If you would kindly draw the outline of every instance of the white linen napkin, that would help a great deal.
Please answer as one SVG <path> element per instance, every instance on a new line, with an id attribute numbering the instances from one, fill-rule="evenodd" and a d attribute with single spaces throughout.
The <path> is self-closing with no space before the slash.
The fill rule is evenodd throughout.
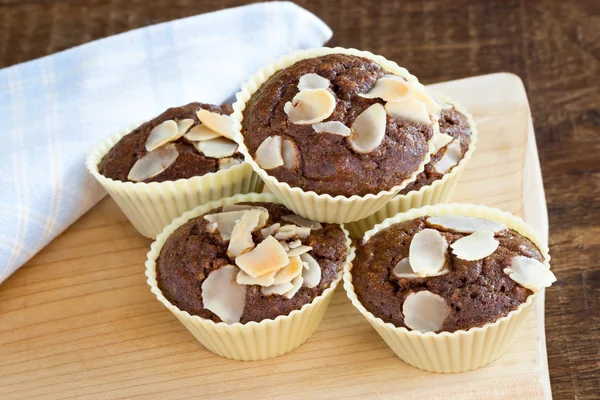
<path id="1" fill-rule="evenodd" d="M 331 37 L 332 31 L 316 16 L 290 2 L 272 2 L 239 7 L 146 27 L 96 41 L 49 56 L 0 70 L 0 129 L 2 140 L 0 148 L 0 283 L 100 200 L 106 194 L 85 168 L 85 158 L 88 152 L 104 138 L 134 123 L 151 118 L 169 107 L 196 101 L 220 104 L 231 97 L 250 74 L 275 57 L 299 49 L 320 46 Z"/>

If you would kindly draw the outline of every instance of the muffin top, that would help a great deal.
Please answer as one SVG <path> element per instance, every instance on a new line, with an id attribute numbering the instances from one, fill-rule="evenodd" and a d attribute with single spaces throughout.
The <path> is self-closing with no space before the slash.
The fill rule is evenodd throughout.
<path id="1" fill-rule="evenodd" d="M 451 172 L 454 167 L 461 161 L 467 151 L 471 141 L 471 128 L 468 120 L 466 116 L 457 110 L 451 105 L 443 105 L 440 113 L 439 124 L 440 134 L 434 138 L 434 149 L 429 163 L 425 165 L 424 171 L 419 174 L 416 179 L 399 192 L 400 195 L 405 195 L 411 191 L 418 190 L 424 186 L 430 185 L 435 181 L 440 179 L 447 173 Z"/>
<path id="2" fill-rule="evenodd" d="M 237 151 L 237 144 L 230 139 L 233 134 L 229 115 L 233 111 L 230 105 L 219 106 L 200 103 L 191 103 L 184 106 L 167 109 L 164 113 L 140 126 L 120 139 L 101 160 L 98 166 L 100 174 L 108 178 L 119 181 L 142 182 L 156 182 L 171 181 L 200 176 L 243 163 L 243 155 Z"/>
<path id="3" fill-rule="evenodd" d="M 366 241 L 359 241 L 352 271 L 353 283 L 357 297 L 364 307 L 377 317 L 396 326 L 426 332 L 465 330 L 492 322 L 514 310 L 534 292 L 549 285 L 555 280 L 554 276 L 543 262 L 543 257 L 539 249 L 527 238 L 495 221 L 463 216 L 446 215 L 437 217 L 423 217 L 398 223 L 380 231 Z"/>
<path id="4" fill-rule="evenodd" d="M 432 115 L 439 114 L 440 105 L 417 84 L 399 76 L 391 75 L 376 62 L 366 58 L 341 54 L 332 54 L 298 61 L 292 65 L 275 73 L 255 92 L 247 103 L 244 112 L 241 132 L 249 152 L 258 165 L 279 181 L 304 190 L 323 194 L 347 196 L 373 194 L 388 190 L 409 178 L 418 168 L 428 152 L 428 142 L 434 135 Z"/>
<path id="5" fill-rule="evenodd" d="M 282 205 L 273 203 L 241 203 L 215 209 L 206 214 L 192 219 L 177 229 L 165 242 L 156 263 L 156 270 L 158 286 L 166 298 L 180 309 L 215 322 L 242 323 L 272 319 L 299 309 L 321 294 L 337 279 L 348 252 L 345 234 L 338 224 L 321 224 L 296 215 Z"/>

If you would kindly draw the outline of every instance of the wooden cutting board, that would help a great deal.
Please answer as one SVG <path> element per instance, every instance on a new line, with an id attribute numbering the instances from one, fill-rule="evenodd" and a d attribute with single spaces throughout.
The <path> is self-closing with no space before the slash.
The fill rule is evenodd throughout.
<path id="1" fill-rule="evenodd" d="M 339 287 L 319 328 L 309 341 L 291 353 L 272 360 L 257 362 L 237 362 L 218 357 L 204 349 L 172 315 L 154 298 L 146 284 L 143 265 L 150 242 L 135 231 L 111 199 L 106 198 L 0 286 L 0 399 L 111 398 L 299 398 L 496 399 L 534 399 L 551 398 L 544 335 L 543 297 L 538 301 L 536 314 L 525 325 L 508 353 L 490 365 L 472 372 L 448 375 L 427 373 L 411 367 L 399 360 L 347 300 L 343 289 Z M 480 133 L 478 147 L 452 200 L 490 205 L 521 215 L 547 239 L 547 213 L 535 141 L 526 93 L 519 78 L 509 74 L 495 74 L 432 85 L 436 89 L 460 101 L 474 114 Z"/>

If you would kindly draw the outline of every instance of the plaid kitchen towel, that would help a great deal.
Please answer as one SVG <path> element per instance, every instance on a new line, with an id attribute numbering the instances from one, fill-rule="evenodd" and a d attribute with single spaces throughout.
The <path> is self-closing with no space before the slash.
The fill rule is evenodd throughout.
<path id="1" fill-rule="evenodd" d="M 320 46 L 331 37 L 331 30 L 316 16 L 290 2 L 270 2 L 235 8 L 201 15 L 139 29 L 93 42 L 49 56 L 0 70 L 0 129 L 2 140 L 0 148 L 0 283 L 101 199 L 105 193 L 85 168 L 84 160 L 90 149 L 107 136 L 138 121 L 148 119 L 170 107 L 196 101 L 221 104 L 234 94 L 245 79 L 263 64 L 280 55 L 299 49 Z"/>

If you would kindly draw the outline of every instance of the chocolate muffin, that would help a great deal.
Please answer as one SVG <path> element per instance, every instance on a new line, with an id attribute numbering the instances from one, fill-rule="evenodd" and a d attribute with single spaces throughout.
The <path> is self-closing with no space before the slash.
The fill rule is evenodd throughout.
<path id="1" fill-rule="evenodd" d="M 241 133 L 248 152 L 260 167 L 280 182 L 319 194 L 340 195 L 345 196 L 374 194 L 391 189 L 409 178 L 420 167 L 428 152 L 428 143 L 437 128 L 429 116 L 435 113 L 431 109 L 439 106 L 419 85 L 400 76 L 392 75 L 379 64 L 371 59 L 345 54 L 329 54 L 298 61 L 277 72 L 261 85 L 246 103 L 243 116 Z"/>
<path id="2" fill-rule="evenodd" d="M 530 240 L 499 222 L 465 216 L 446 215 L 437 217 L 426 216 L 394 224 L 378 232 L 366 241 L 358 241 L 356 256 L 352 271 L 352 280 L 355 292 L 362 305 L 375 316 L 396 326 L 426 332 L 453 332 L 481 326 L 496 321 L 525 302 L 530 295 L 555 281 L 554 276 L 543 262 L 542 253 Z"/>
<path id="3" fill-rule="evenodd" d="M 321 294 L 338 278 L 348 253 L 345 234 L 338 224 L 322 224 L 299 217 L 280 204 L 259 202 L 220 207 L 201 216 L 191 219 L 172 233 L 164 244 L 156 263 L 156 277 L 159 288 L 167 299 L 181 310 L 215 322 L 242 323 L 272 319 L 299 309 Z"/>
<path id="4" fill-rule="evenodd" d="M 170 108 L 157 117 L 143 124 L 119 140 L 103 158 L 98 165 L 99 172 L 106 177 L 117 181 L 146 182 L 158 182 L 171 181 L 205 175 L 242 163 L 243 157 L 237 150 L 237 145 L 229 139 L 232 137 L 228 120 L 222 117 L 232 113 L 232 107 L 228 105 L 219 106 L 200 103 L 191 103 L 184 106 Z"/>
<path id="5" fill-rule="evenodd" d="M 447 105 L 441 109 L 439 121 L 440 136 L 434 140 L 435 148 L 429 163 L 425 165 L 424 171 L 419 174 L 416 179 L 399 192 L 400 195 L 405 195 L 412 191 L 418 190 L 424 186 L 430 185 L 435 181 L 441 179 L 445 174 L 450 173 L 455 166 L 461 161 L 468 149 L 471 142 L 471 127 L 466 116 L 458 111 L 452 105 Z"/>

